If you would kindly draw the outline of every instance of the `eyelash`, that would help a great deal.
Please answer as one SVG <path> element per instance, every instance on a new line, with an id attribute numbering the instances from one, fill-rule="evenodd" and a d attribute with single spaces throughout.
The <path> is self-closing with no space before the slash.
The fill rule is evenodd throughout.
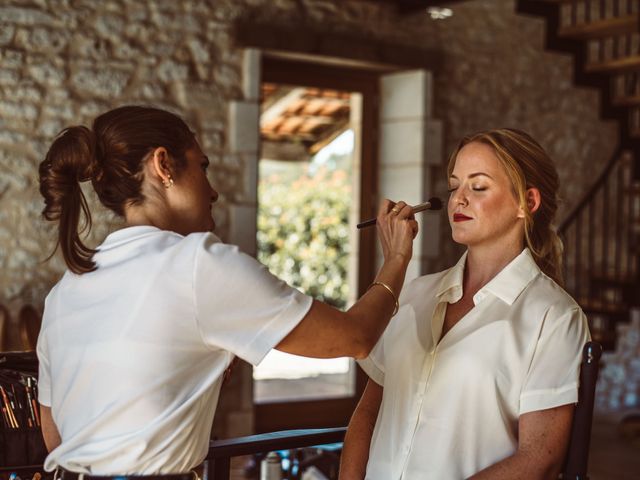
<path id="1" fill-rule="evenodd" d="M 487 190 L 487 187 L 472 187 L 472 190 L 478 192 Z M 456 188 L 450 188 L 446 191 L 448 191 L 448 193 L 453 193 L 459 187 L 454 187 Z"/>

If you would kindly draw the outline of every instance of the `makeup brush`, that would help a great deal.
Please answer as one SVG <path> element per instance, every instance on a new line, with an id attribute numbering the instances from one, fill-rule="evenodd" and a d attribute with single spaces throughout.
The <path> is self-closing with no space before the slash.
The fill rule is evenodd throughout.
<path id="1" fill-rule="evenodd" d="M 423 203 L 416 205 L 412 207 L 412 212 L 413 214 L 427 210 L 440 210 L 442 207 L 442 201 L 436 197 L 432 197 L 427 201 Z M 376 224 L 376 217 L 357 224 L 357 228 L 360 229 L 372 226 Z"/>

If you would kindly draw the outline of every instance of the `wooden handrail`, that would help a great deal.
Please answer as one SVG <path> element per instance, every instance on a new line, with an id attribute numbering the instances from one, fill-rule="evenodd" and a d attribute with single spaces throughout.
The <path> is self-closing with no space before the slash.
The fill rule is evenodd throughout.
<path id="1" fill-rule="evenodd" d="M 578 216 L 591 202 L 594 196 L 607 180 L 611 172 L 623 154 L 625 150 L 622 146 L 618 146 L 611 158 L 597 179 L 586 193 L 581 200 L 570 212 L 561 223 L 558 229 L 559 234 L 564 234 L 569 226 L 573 223 Z"/>

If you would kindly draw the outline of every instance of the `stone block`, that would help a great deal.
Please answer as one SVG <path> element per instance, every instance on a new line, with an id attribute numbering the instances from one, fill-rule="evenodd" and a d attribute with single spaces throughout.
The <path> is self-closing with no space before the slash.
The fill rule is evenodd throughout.
<path id="1" fill-rule="evenodd" d="M 58 119 L 48 119 L 41 122 L 38 128 L 38 132 L 43 135 L 49 139 L 53 139 L 60 132 L 65 128 L 65 123 Z"/>
<path id="2" fill-rule="evenodd" d="M 4 46 L 9 44 L 13 41 L 15 31 L 15 27 L 6 23 L 0 23 L 0 46 Z"/>
<path id="3" fill-rule="evenodd" d="M 23 81 L 18 84 L 12 91 L 12 95 L 13 99 L 18 100 L 26 101 L 35 103 L 42 101 L 42 93 L 40 89 L 33 85 L 29 85 Z M 3 70 L 0 70 L 0 78 L 2 75 Z"/>
<path id="4" fill-rule="evenodd" d="M 34 25 L 43 24 L 48 25 L 55 24 L 55 18 L 40 9 L 32 8 L 26 8 L 11 6 L 0 7 L 0 18 L 6 23 L 11 23 L 23 25 Z"/>
<path id="5" fill-rule="evenodd" d="M 125 21 L 121 16 L 113 14 L 106 14 L 102 13 L 95 18 L 94 26 L 96 33 L 104 37 L 117 39 L 118 41 L 122 41 L 122 34 L 124 30 Z"/>
<path id="6" fill-rule="evenodd" d="M 254 205 L 229 205 L 229 233 L 228 242 L 237 246 L 245 253 L 254 257 L 256 256 L 257 248 L 257 207 Z"/>
<path id="7" fill-rule="evenodd" d="M 257 153 L 259 149 L 259 121 L 260 111 L 259 104 L 255 102 L 232 101 L 229 105 L 229 135 L 228 139 L 229 143 L 229 151 L 235 153 Z"/>
<path id="8" fill-rule="evenodd" d="M 66 47 L 68 43 L 70 35 L 64 30 L 56 30 L 44 27 L 36 27 L 31 29 L 23 28 L 19 29 L 16 33 L 14 41 L 15 45 L 30 52 L 58 53 Z"/>
<path id="9" fill-rule="evenodd" d="M 243 50 L 242 82 L 244 99 L 248 101 L 259 101 L 260 97 L 261 71 L 261 54 L 260 50 L 252 48 L 248 48 Z"/>
<path id="10" fill-rule="evenodd" d="M 244 154 L 242 156 L 244 169 L 242 173 L 243 177 L 243 190 L 239 195 L 240 201 L 254 204 L 258 201 L 257 196 L 259 169 L 259 161 L 260 159 L 258 154 Z"/>
<path id="11" fill-rule="evenodd" d="M 24 52 L 13 49 L 4 49 L 0 54 L 0 59 L 2 68 L 19 68 L 23 66 L 25 57 Z"/>
<path id="12" fill-rule="evenodd" d="M 47 62 L 48 63 L 39 63 L 30 65 L 27 69 L 28 74 L 33 80 L 42 85 L 47 86 L 57 86 L 62 84 L 66 77 L 66 73 L 64 69 Z"/>
<path id="13" fill-rule="evenodd" d="M 72 74 L 71 79 L 71 84 L 77 92 L 93 97 L 109 99 L 111 100 L 117 98 L 121 95 L 131 76 L 131 73 L 106 67 L 99 68 L 82 68 Z"/>
<path id="14" fill-rule="evenodd" d="M 62 119 L 66 121 L 70 121 L 76 117 L 76 113 L 72 106 L 66 103 L 58 105 L 49 104 L 45 104 L 42 110 L 43 116 L 49 118 L 53 118 Z"/>
<path id="15" fill-rule="evenodd" d="M 0 69 L 0 85 L 5 85 L 14 86 L 18 84 L 20 76 L 17 70 L 11 70 L 2 68 L 4 69 Z"/>
<path id="16" fill-rule="evenodd" d="M 424 164 L 425 148 L 424 141 L 425 121 L 422 119 L 407 119 L 407 120 L 383 122 L 380 129 L 380 164 L 386 166 L 396 166 L 419 165 Z"/>
<path id="17" fill-rule="evenodd" d="M 381 95 L 381 119 L 386 120 L 397 120 L 401 119 L 430 117 L 432 109 L 431 89 L 432 79 L 431 73 L 423 70 L 416 70 L 391 74 L 383 76 L 380 83 Z"/>
<path id="18" fill-rule="evenodd" d="M 213 75 L 217 84 L 219 89 L 232 97 L 239 97 L 242 93 L 242 81 L 240 69 L 238 67 L 235 63 L 224 62 L 213 67 Z"/>
<path id="19" fill-rule="evenodd" d="M 199 135 L 199 139 L 202 147 L 205 152 L 217 151 L 221 151 L 224 146 L 224 135 L 223 131 L 217 130 L 205 130 Z"/>
<path id="20" fill-rule="evenodd" d="M 15 146 L 27 144 L 26 143 L 28 139 L 24 134 L 17 132 L 9 130 L 0 130 L 0 143 L 9 146 Z"/>
<path id="21" fill-rule="evenodd" d="M 187 80 L 189 76 L 189 69 L 187 65 L 177 63 L 172 60 L 164 60 L 155 68 L 153 73 L 163 82 L 167 83 Z"/>
<path id="22" fill-rule="evenodd" d="M 0 115 L 13 118 L 31 120 L 37 118 L 38 111 L 36 107 L 32 105 L 12 102 L 0 102 Z"/>
<path id="23" fill-rule="evenodd" d="M 422 203 L 424 197 L 423 184 L 424 169 L 420 166 L 399 166 L 388 167 L 382 166 L 380 170 L 379 193 L 380 200 L 388 198 L 394 201 L 402 200 L 410 204 Z"/>

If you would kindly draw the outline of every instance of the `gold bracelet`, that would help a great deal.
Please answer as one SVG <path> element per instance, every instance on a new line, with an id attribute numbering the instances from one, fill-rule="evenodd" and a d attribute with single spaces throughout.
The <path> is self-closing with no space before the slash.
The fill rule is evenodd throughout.
<path id="1" fill-rule="evenodd" d="M 379 285 L 383 287 L 391 294 L 393 298 L 395 303 L 395 307 L 392 316 L 395 316 L 399 309 L 399 304 L 398 299 L 394 292 L 393 291 L 388 285 L 384 283 L 379 281 L 375 281 L 370 285 L 369 289 L 375 285 Z"/>

